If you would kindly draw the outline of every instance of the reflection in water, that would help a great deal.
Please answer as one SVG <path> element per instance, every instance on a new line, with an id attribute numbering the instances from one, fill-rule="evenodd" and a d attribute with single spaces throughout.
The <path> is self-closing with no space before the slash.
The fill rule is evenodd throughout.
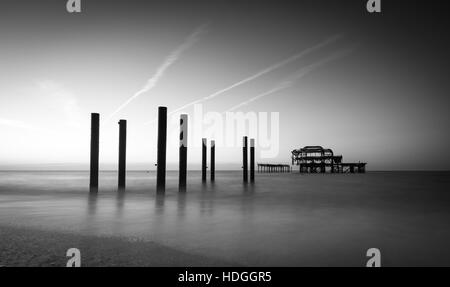
<path id="1" fill-rule="evenodd" d="M 125 188 L 119 188 L 117 192 L 116 203 L 117 211 L 117 215 L 122 216 L 124 206 L 126 191 L 125 193 Z"/>
<path id="2" fill-rule="evenodd" d="M 206 215 L 211 216 L 213 213 L 213 207 L 214 201 L 213 197 L 214 193 L 214 187 L 216 187 L 212 184 L 203 184 L 199 199 L 200 205 L 200 213 L 202 216 Z"/>
<path id="3" fill-rule="evenodd" d="M 185 217 L 186 211 L 186 201 L 187 193 L 185 192 L 179 192 L 177 198 L 177 214 L 179 219 L 183 219 Z"/>
<path id="4" fill-rule="evenodd" d="M 243 184 L 240 173 L 218 172 L 214 183 L 201 183 L 201 173 L 190 172 L 187 192 L 178 192 L 178 173 L 169 174 L 165 193 L 157 193 L 151 187 L 156 185 L 154 178 L 145 173 L 131 172 L 128 190 L 117 190 L 116 173 L 102 173 L 100 190 L 91 193 L 86 187 L 89 173 L 39 173 L 30 175 L 10 172 L 0 175 L 0 224 L 33 227 L 76 232 L 87 235 L 132 237 L 155 242 L 186 251 L 199 253 L 250 265 L 293 265 L 318 262 L 328 262 L 331 253 L 338 252 L 349 254 L 357 253 L 354 258 L 361 260 L 360 250 L 372 245 L 385 246 L 396 249 L 399 254 L 414 247 L 419 250 L 423 246 L 439 246 L 436 242 L 450 239 L 450 192 L 450 173 L 422 173 L 418 174 L 380 173 L 350 176 L 344 175 L 324 176 L 289 174 L 270 175 L 258 174 L 255 184 Z M 427 206 L 429 213 L 423 214 L 423 206 Z M 16 176 L 19 183 L 13 184 Z M 404 244 L 404 238 L 408 238 L 408 243 Z"/>
<path id="5" fill-rule="evenodd" d="M 254 193 L 255 191 L 255 183 L 251 183 L 247 184 L 243 184 L 243 191 L 248 195 L 250 195 Z"/>
<path id="6" fill-rule="evenodd" d="M 155 211 L 156 215 L 162 215 L 164 214 L 165 196 L 166 196 L 164 192 L 157 192 L 155 196 Z"/>
<path id="7" fill-rule="evenodd" d="M 90 192 L 87 197 L 88 198 L 87 203 L 87 208 L 86 221 L 84 225 L 83 224 L 84 228 L 83 230 L 88 234 L 90 234 L 94 232 L 95 234 L 96 226 L 96 219 L 98 200 L 98 194 L 95 192 Z"/>
<path id="8" fill-rule="evenodd" d="M 96 213 L 97 209 L 97 205 L 98 195 L 97 193 L 92 193 L 91 191 L 88 196 L 88 215 L 90 216 L 94 216 Z"/>

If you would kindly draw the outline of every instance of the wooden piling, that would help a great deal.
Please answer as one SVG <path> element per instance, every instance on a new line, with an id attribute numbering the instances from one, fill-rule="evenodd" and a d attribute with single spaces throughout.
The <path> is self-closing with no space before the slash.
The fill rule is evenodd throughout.
<path id="1" fill-rule="evenodd" d="M 185 191 L 186 189 L 187 167 L 187 151 L 188 129 L 188 117 L 185 113 L 180 116 L 180 136 L 179 159 L 179 191 Z"/>
<path id="2" fill-rule="evenodd" d="M 255 180 L 255 141 L 254 139 L 250 139 L 250 181 L 252 184 Z"/>
<path id="3" fill-rule="evenodd" d="M 126 143 L 127 125 L 127 121 L 125 120 L 120 120 L 119 123 L 119 154 L 118 175 L 118 187 L 121 188 L 125 188 L 126 184 Z"/>
<path id="4" fill-rule="evenodd" d="M 244 183 L 247 183 L 248 181 L 248 146 L 247 148 L 248 142 L 248 138 L 249 137 L 245 136 L 243 138 L 243 179 Z"/>
<path id="5" fill-rule="evenodd" d="M 166 164 L 166 155 L 167 133 L 167 107 L 158 107 L 158 134 L 157 157 L 157 191 L 165 191 Z"/>
<path id="6" fill-rule="evenodd" d="M 206 178 L 207 176 L 206 172 L 207 166 L 207 140 L 208 139 L 204 138 L 202 140 L 202 182 L 206 182 Z"/>
<path id="7" fill-rule="evenodd" d="M 213 139 L 211 142 L 210 153 L 211 151 L 210 160 L 210 166 L 211 164 L 210 171 L 210 177 L 211 181 L 214 181 L 215 179 L 215 142 Z"/>
<path id="8" fill-rule="evenodd" d="M 92 191 L 98 188 L 99 166 L 99 131 L 100 115 L 97 113 L 91 113 L 91 134 L 90 157 L 90 187 Z"/>

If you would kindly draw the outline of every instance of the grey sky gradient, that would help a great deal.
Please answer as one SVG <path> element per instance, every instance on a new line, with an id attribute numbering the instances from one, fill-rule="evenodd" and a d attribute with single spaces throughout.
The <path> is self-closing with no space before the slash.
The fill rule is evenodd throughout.
<path id="1" fill-rule="evenodd" d="M 153 169 L 156 161 L 156 125 L 144 125 L 156 118 L 158 105 L 167 106 L 170 114 L 178 110 L 192 115 L 194 107 L 186 105 L 201 99 L 204 111 L 223 112 L 233 107 L 242 112 L 280 112 L 280 154 L 271 162 L 289 162 L 291 150 L 308 145 L 323 145 L 344 156 L 344 161 L 367 161 L 369 170 L 430 169 L 450 169 L 449 145 L 450 109 L 448 72 L 449 68 L 449 38 L 446 9 L 441 2 L 432 5 L 425 1 L 383 1 L 383 14 L 369 15 L 365 10 L 365 1 L 324 1 L 320 0 L 292 1 L 241 0 L 183 1 L 95 0 L 83 1 L 83 14 L 70 14 L 65 11 L 65 1 L 50 0 L 44 1 L 4 0 L 0 12 L 0 164 L 0 169 L 29 168 L 88 168 L 90 112 L 99 112 L 103 124 L 109 116 L 110 122 L 101 129 L 101 168 L 116 169 L 118 141 L 118 119 L 128 119 L 128 168 L 133 169 Z M 240 168 L 240 149 L 217 148 L 216 162 L 219 168 Z M 191 147 L 188 153 L 189 168 L 198 168 L 201 148 Z M 356 47 L 351 53 L 319 66 L 313 66 L 336 52 Z M 168 150 L 168 168 L 177 168 L 178 150 Z M 169 134 L 176 133 L 177 123 L 170 120 Z M 301 76 L 290 86 L 285 82 L 300 72 Z M 342 35 L 339 39 L 319 45 L 334 35 Z M 208 33 L 197 33 L 206 22 Z M 315 67 L 304 74 L 306 67 Z"/>

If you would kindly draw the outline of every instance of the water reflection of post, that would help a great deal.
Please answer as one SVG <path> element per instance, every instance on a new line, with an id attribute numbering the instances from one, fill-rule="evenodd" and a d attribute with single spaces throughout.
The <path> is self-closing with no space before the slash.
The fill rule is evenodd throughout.
<path id="1" fill-rule="evenodd" d="M 155 196 L 155 213 L 158 215 L 164 214 L 165 196 L 165 194 L 163 193 L 157 193 Z"/>
<path id="2" fill-rule="evenodd" d="M 88 202 L 87 211 L 89 216 L 92 216 L 96 214 L 97 208 L 97 201 L 98 197 L 97 193 L 90 193 L 88 197 Z"/>
<path id="3" fill-rule="evenodd" d="M 208 186 L 204 185 L 203 185 L 201 189 L 201 193 L 199 194 L 199 198 L 198 202 L 200 203 L 200 213 L 202 216 L 205 215 L 212 216 L 214 213 L 214 202 L 215 204 L 214 198 L 216 197 L 215 190 L 215 185 L 213 184 Z"/>
<path id="4" fill-rule="evenodd" d="M 178 194 L 177 207 L 177 214 L 179 218 L 183 218 L 185 217 L 186 205 L 186 198 L 187 194 L 185 193 L 180 193 Z"/>
<path id="5" fill-rule="evenodd" d="M 87 198 L 86 209 L 86 218 L 83 223 L 81 227 L 84 231 L 88 232 L 92 232 L 92 230 L 96 228 L 96 220 L 97 206 L 98 194 L 95 192 L 90 192 Z"/>
<path id="6" fill-rule="evenodd" d="M 117 214 L 121 216 L 123 212 L 124 203 L 125 199 L 125 189 L 121 188 L 119 188 L 117 195 L 116 201 L 117 200 L 116 204 L 117 210 Z"/>

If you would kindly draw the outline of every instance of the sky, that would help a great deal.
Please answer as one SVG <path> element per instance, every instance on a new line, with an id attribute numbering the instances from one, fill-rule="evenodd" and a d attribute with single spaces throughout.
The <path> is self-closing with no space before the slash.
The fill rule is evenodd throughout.
<path id="1" fill-rule="evenodd" d="M 118 119 L 128 120 L 127 168 L 152 170 L 156 162 L 157 118 L 158 106 L 168 106 L 169 118 L 168 169 L 176 169 L 178 158 L 178 119 L 181 112 L 189 115 L 189 168 L 195 169 L 200 166 L 201 138 L 215 139 L 220 142 L 216 149 L 217 170 L 239 168 L 241 164 L 240 137 L 247 133 L 257 138 L 257 162 L 290 163 L 291 150 L 308 145 L 321 145 L 343 155 L 346 162 L 368 162 L 368 170 L 446 170 L 450 168 L 449 103 L 448 95 L 449 39 L 446 23 L 447 14 L 444 2 L 408 1 L 382 1 L 382 14 L 368 14 L 364 1 L 313 1 L 223 0 L 195 1 L 82 0 L 82 13 L 67 13 L 64 1 L 3 0 L 0 11 L 0 169 L 89 169 L 90 112 L 101 113 L 100 162 L 101 169 L 116 169 L 118 153 Z M 257 118 L 257 129 L 249 131 L 229 130 L 225 126 L 227 111 Z"/>

